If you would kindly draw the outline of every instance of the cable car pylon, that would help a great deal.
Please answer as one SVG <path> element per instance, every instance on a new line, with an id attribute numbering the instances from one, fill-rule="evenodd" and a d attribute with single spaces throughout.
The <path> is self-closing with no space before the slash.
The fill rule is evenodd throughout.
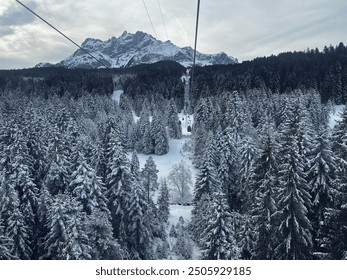
<path id="1" fill-rule="evenodd" d="M 198 0 L 197 7 L 196 25 L 195 34 L 194 50 L 193 57 L 193 63 L 191 68 L 188 67 L 185 74 L 181 77 L 181 79 L 184 84 L 184 106 L 183 113 L 185 116 L 184 121 L 185 119 L 186 126 L 187 128 L 191 130 L 191 128 L 190 119 L 188 124 L 188 114 L 189 114 L 191 110 L 190 103 L 190 98 L 193 94 L 194 89 L 194 85 L 196 57 L 197 46 L 198 32 L 199 19 L 200 9 L 200 0 Z"/>

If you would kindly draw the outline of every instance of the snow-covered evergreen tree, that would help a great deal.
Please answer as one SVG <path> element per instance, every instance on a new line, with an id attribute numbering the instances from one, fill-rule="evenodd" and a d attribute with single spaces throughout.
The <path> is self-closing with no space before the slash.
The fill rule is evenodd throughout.
<path id="1" fill-rule="evenodd" d="M 146 195 L 148 203 L 150 202 L 153 192 L 155 192 L 158 188 L 158 172 L 157 167 L 152 157 L 150 156 L 149 156 L 146 161 L 144 166 L 141 172 L 142 184 L 146 193 Z"/>
<path id="2" fill-rule="evenodd" d="M 160 188 L 158 200 L 157 205 L 158 203 L 158 217 L 159 221 L 163 223 L 167 223 L 170 213 L 170 209 L 169 192 L 167 184 L 166 179 L 162 179 L 160 183 Z"/>
<path id="3" fill-rule="evenodd" d="M 161 116 L 157 113 L 153 115 L 153 120 L 152 120 L 150 133 L 152 138 L 152 143 L 154 143 L 154 153 L 157 155 L 163 155 L 168 153 L 169 149 L 168 137 L 167 134 L 166 129 L 164 125 L 162 116 Z"/>
<path id="4" fill-rule="evenodd" d="M 347 172 L 347 106 L 343 112 L 341 116 L 341 120 L 334 128 L 332 138 L 333 142 L 332 149 L 336 157 L 336 163 L 337 167 L 336 172 L 336 182 L 335 184 L 337 189 L 340 193 L 340 195 L 336 197 L 337 201 L 336 200 L 337 205 L 340 205 L 347 201 L 347 179 L 345 175 Z"/>
<path id="5" fill-rule="evenodd" d="M 241 226 L 240 233 L 240 240 L 238 245 L 240 249 L 240 258 L 243 259 L 251 259 L 253 256 L 252 252 L 253 252 L 255 244 L 255 238 L 254 227 L 252 221 L 252 217 L 248 215 L 243 215 L 242 217 L 243 221 L 242 228 Z"/>
<path id="6" fill-rule="evenodd" d="M 133 152 L 130 164 L 130 169 L 131 173 L 136 180 L 139 180 L 140 178 L 140 165 L 139 161 L 136 150 L 135 152 Z"/>
<path id="7" fill-rule="evenodd" d="M 11 254 L 11 248 L 13 248 L 13 240 L 4 234 L 4 227 L 1 220 L 0 221 L 0 260 L 9 260 L 16 259 L 16 257 Z"/>
<path id="8" fill-rule="evenodd" d="M 244 213 L 250 206 L 251 201 L 250 197 L 251 189 L 250 184 L 251 186 L 250 178 L 253 172 L 253 170 L 258 153 L 257 149 L 253 141 L 250 137 L 244 137 L 241 141 L 241 145 L 239 148 L 239 153 L 240 157 L 238 161 L 240 167 L 238 172 L 240 177 L 239 184 L 239 191 L 238 195 L 242 202 L 242 209 Z"/>
<path id="9" fill-rule="evenodd" d="M 167 120 L 168 134 L 170 138 L 176 139 L 180 139 L 182 136 L 182 130 L 177 113 L 177 109 L 174 100 L 170 100 L 170 103 L 169 103 L 167 115 L 168 115 Z"/>
<path id="10" fill-rule="evenodd" d="M 346 220 L 347 214 L 347 182 L 346 178 L 347 166 L 347 109 L 345 108 L 341 116 L 341 120 L 334 128 L 332 137 L 333 143 L 332 149 L 334 153 L 336 168 L 335 172 L 336 178 L 333 184 L 333 189 L 330 189 L 333 198 L 333 202 L 325 208 L 323 221 L 319 223 L 320 228 L 318 238 L 319 251 L 322 253 L 324 258 L 333 259 L 344 259 L 347 254 L 347 230 L 346 232 L 347 224 Z"/>
<path id="11" fill-rule="evenodd" d="M 321 126 L 317 132 L 314 148 L 309 153 L 310 160 L 309 165 L 310 168 L 308 174 L 309 185 L 311 189 L 310 192 L 312 197 L 313 211 L 310 215 L 314 231 L 314 242 L 318 238 L 320 238 L 319 233 L 320 224 L 324 223 L 324 214 L 327 207 L 332 207 L 335 190 L 334 189 L 334 183 L 336 167 L 335 162 L 335 158 L 330 149 L 326 129 Z"/>
<path id="12" fill-rule="evenodd" d="M 254 218 L 255 230 L 255 245 L 252 251 L 252 258 L 257 259 L 274 259 L 274 250 L 276 245 L 275 238 L 276 226 L 273 214 L 277 211 L 276 201 L 277 191 L 279 186 L 278 177 L 278 164 L 275 155 L 276 150 L 273 138 L 273 130 L 267 130 L 263 137 L 260 155 L 256 162 L 253 174 L 251 178 L 252 188 L 252 192 L 251 196 L 253 200 L 251 207 L 251 211 Z"/>
<path id="13" fill-rule="evenodd" d="M 201 246 L 203 251 L 202 256 L 203 259 L 217 260 L 220 259 L 238 259 L 240 255 L 240 252 L 236 242 L 235 233 L 233 229 L 233 222 L 227 202 L 223 193 L 213 193 L 212 201 L 209 205 L 208 212 L 207 211 L 208 219 L 207 217 L 208 223 L 204 225 L 206 226 L 201 236 L 200 246 Z"/>
<path id="14" fill-rule="evenodd" d="M 220 190 L 220 181 L 218 180 L 216 166 L 216 154 L 214 142 L 210 139 L 207 143 L 207 147 L 204 154 L 202 162 L 197 175 L 196 180 L 194 192 L 194 202 L 197 203 L 200 199 L 203 194 L 209 195 Z M 211 137 L 208 138 L 211 139 Z"/>
<path id="15" fill-rule="evenodd" d="M 150 154 L 154 154 L 154 144 L 151 132 L 151 126 L 149 126 L 145 129 L 142 140 L 143 146 L 142 150 L 144 154 L 148 155 Z"/>
<path id="16" fill-rule="evenodd" d="M 67 194 L 56 195 L 46 217 L 48 221 L 47 229 L 49 229 L 44 244 L 45 255 L 41 257 L 44 259 L 91 259 L 91 249 L 85 227 L 85 223 L 84 216 L 82 212 L 82 206 L 73 198 Z"/>
<path id="17" fill-rule="evenodd" d="M 120 260 L 127 259 L 127 254 L 125 250 L 121 247 L 117 241 L 113 236 L 112 225 L 110 221 L 110 215 L 107 213 L 98 209 L 95 209 L 92 214 L 87 217 L 86 224 L 86 232 L 88 236 L 89 242 L 92 249 L 91 256 L 93 260 Z"/>
<path id="18" fill-rule="evenodd" d="M 59 132 L 55 131 L 54 139 L 49 146 L 49 153 L 50 161 L 48 165 L 48 170 L 46 174 L 44 179 L 44 183 L 50 192 L 54 195 L 60 193 L 64 193 L 68 186 L 70 177 L 70 172 L 69 168 L 70 166 L 70 162 L 67 156 L 67 148 L 65 142 L 63 139 L 64 136 Z"/>
<path id="19" fill-rule="evenodd" d="M 45 248 L 44 250 L 45 244 L 45 239 L 50 229 L 49 227 L 50 225 L 48 221 L 49 217 L 48 213 L 51 208 L 53 202 L 53 198 L 52 196 L 45 186 L 43 186 L 40 191 L 38 198 L 37 221 L 37 227 L 36 231 L 37 237 L 37 258 L 39 258 L 45 254 Z"/>
<path id="20" fill-rule="evenodd" d="M 175 243 L 172 247 L 173 252 L 176 254 L 177 259 L 180 259 L 187 260 L 192 258 L 193 248 L 193 243 L 188 233 L 188 230 L 187 225 L 185 221 L 181 215 L 178 222 L 175 227 L 176 237 Z"/>
<path id="21" fill-rule="evenodd" d="M 278 209 L 276 213 L 277 219 L 279 223 L 278 236 L 278 244 L 275 250 L 275 256 L 279 259 L 312 259 L 312 225 L 308 218 L 308 214 L 311 209 L 311 197 L 309 193 L 309 188 L 306 181 L 304 171 L 304 158 L 302 152 L 302 148 L 300 140 L 300 117 L 298 107 L 294 105 L 293 112 L 290 117 L 283 126 L 282 131 L 282 149 L 280 152 L 281 163 L 279 167 L 279 180 Z"/>
<path id="22" fill-rule="evenodd" d="M 127 202 L 129 197 L 130 187 L 133 178 L 130 169 L 130 163 L 126 155 L 124 147 L 122 144 L 122 135 L 118 126 L 114 126 L 110 133 L 110 134 L 106 157 L 108 160 L 106 166 L 107 172 L 106 182 L 105 180 L 107 204 L 108 208 L 111 213 L 114 237 L 123 245 L 126 241 L 126 231 Z"/>
<path id="23" fill-rule="evenodd" d="M 70 191 L 83 206 L 83 210 L 89 215 L 97 208 L 98 209 L 108 212 L 106 199 L 104 195 L 104 188 L 102 185 L 101 179 L 97 177 L 94 169 L 92 169 L 86 161 L 83 155 L 79 151 L 77 158 L 77 168 L 73 172 L 71 176 L 69 187 Z"/>
<path id="24" fill-rule="evenodd" d="M 141 186 L 138 182 L 133 182 L 128 203 L 127 232 L 128 236 L 127 237 L 128 248 L 132 258 L 147 259 L 151 258 L 152 250 L 151 246 L 152 244 L 152 233 L 149 224 L 148 225 L 149 220 L 144 218 L 148 209 L 148 206 L 146 198 L 145 193 Z"/>
<path id="25" fill-rule="evenodd" d="M 11 214 L 8 220 L 8 226 L 6 230 L 6 234 L 13 242 L 11 248 L 11 254 L 17 258 L 23 260 L 30 260 L 32 256 L 31 241 L 30 236 L 28 233 L 29 230 L 27 225 L 25 222 L 23 215 L 17 207 Z"/>
<path id="26" fill-rule="evenodd" d="M 238 175 L 239 166 L 237 163 L 239 158 L 238 154 L 238 150 L 230 134 L 232 132 L 228 126 L 224 131 L 219 131 L 217 135 L 217 152 L 219 160 L 218 165 L 218 177 L 221 183 L 221 189 L 226 195 L 229 206 L 232 211 L 237 210 L 238 212 L 241 207 L 241 203 L 239 195 L 240 194 L 239 183 L 239 173 Z"/>
<path id="27" fill-rule="evenodd" d="M 20 203 L 17 190 L 15 189 L 15 185 L 11 179 L 10 181 L 10 179 L 6 172 L 1 172 L 0 175 L 0 218 L 2 219 L 5 229 L 7 229 L 9 225 L 9 220 L 11 216 L 15 211 L 17 209 L 19 209 Z"/>

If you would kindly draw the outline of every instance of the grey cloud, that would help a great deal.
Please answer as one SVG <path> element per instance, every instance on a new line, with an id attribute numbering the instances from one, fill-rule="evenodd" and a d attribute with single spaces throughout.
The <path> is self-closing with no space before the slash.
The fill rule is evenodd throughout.
<path id="1" fill-rule="evenodd" d="M 14 29 L 11 27 L 3 26 L 5 27 L 1 26 L 0 27 L 0 37 L 2 37 L 14 34 Z"/>
<path id="2" fill-rule="evenodd" d="M 23 25 L 31 23 L 35 20 L 35 16 L 21 6 L 16 2 L 17 3 L 14 3 L 6 10 L 0 16 L 0 26 L 14 26 Z M 35 10 L 37 6 L 35 2 L 30 2 L 26 4 Z"/>

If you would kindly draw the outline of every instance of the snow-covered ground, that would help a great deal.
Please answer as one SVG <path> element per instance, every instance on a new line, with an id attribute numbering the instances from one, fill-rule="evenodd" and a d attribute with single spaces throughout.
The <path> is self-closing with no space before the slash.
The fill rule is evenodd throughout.
<path id="1" fill-rule="evenodd" d="M 189 222 L 191 218 L 191 211 L 193 208 L 193 206 L 175 205 L 170 205 L 170 212 L 169 223 L 172 224 L 177 224 L 178 221 L 181 216 L 183 217 L 186 222 Z"/>
<path id="2" fill-rule="evenodd" d="M 120 99 L 120 97 L 123 93 L 125 91 L 121 90 L 115 90 L 113 93 L 111 98 L 113 98 L 111 99 L 119 103 Z"/>
<path id="3" fill-rule="evenodd" d="M 337 122 L 341 121 L 341 115 L 345 107 L 345 105 L 335 105 L 330 113 L 329 119 L 329 123 L 328 124 L 331 129 L 335 126 Z"/>
<path id="4" fill-rule="evenodd" d="M 192 178 L 194 182 L 196 171 L 188 157 L 181 152 L 184 143 L 190 139 L 189 137 L 184 137 L 180 139 L 169 139 L 169 152 L 165 155 L 147 155 L 140 153 L 138 155 L 141 170 L 143 168 L 145 163 L 149 156 L 151 156 L 156 164 L 159 171 L 158 176 L 159 178 L 163 178 L 167 177 L 172 169 L 173 165 L 183 160 L 184 160 L 191 169 L 193 178 Z M 132 152 L 127 155 L 131 158 Z"/>

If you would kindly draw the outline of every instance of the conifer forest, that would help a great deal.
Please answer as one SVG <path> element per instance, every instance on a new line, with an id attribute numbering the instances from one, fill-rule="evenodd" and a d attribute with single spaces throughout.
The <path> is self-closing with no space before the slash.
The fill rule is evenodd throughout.
<path id="1" fill-rule="evenodd" d="M 185 259 L 326 260 L 347 259 L 347 109 L 343 106 L 347 101 L 347 47 L 342 44 L 335 47 L 287 53 L 231 65 L 197 67 L 187 114 L 194 120 L 186 134 L 181 113 L 184 107 L 184 84 L 181 79 L 186 69 L 178 63 L 168 61 L 119 69 L 68 69 L 55 67 L 0 71 L 0 260 L 108 260 Z M 158 176 L 159 167 L 153 157 L 166 158 L 173 139 L 183 139 L 186 162 L 178 162 L 166 178 Z M 178 204 L 191 209 L 190 218 L 180 217 L 176 223 L 170 223 L 171 208 Z M 118 103 L 110 98 L 117 87 L 123 91 Z M 332 116 L 337 108 L 344 108 L 336 121 L 332 123 Z M 140 165 L 139 156 L 146 157 L 145 164 Z"/>

